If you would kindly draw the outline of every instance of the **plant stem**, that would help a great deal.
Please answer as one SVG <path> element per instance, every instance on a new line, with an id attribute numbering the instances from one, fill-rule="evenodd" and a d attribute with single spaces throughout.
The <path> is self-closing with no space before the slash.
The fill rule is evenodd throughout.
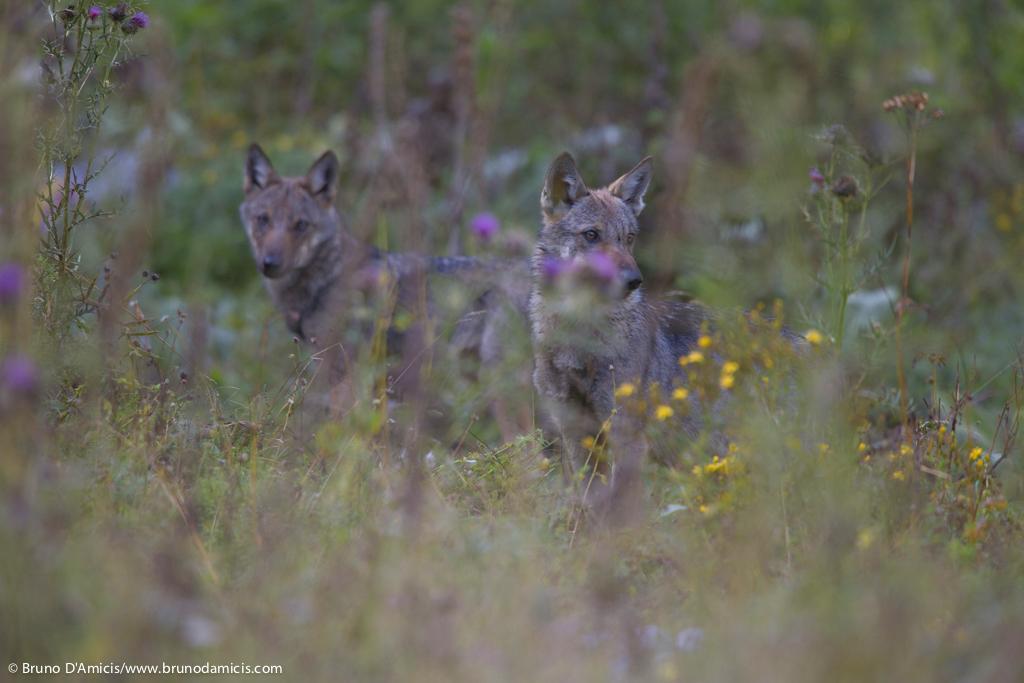
<path id="1" fill-rule="evenodd" d="M 905 246 L 902 273 L 902 285 L 901 296 L 897 309 L 896 337 L 897 367 L 900 401 L 901 425 L 905 436 L 909 426 L 909 401 L 903 349 L 902 331 L 904 315 L 909 301 L 909 285 L 913 216 L 913 189 L 916 166 L 916 142 L 920 116 L 920 112 L 915 109 L 910 122 L 909 135 L 909 152 L 906 168 L 906 219 Z"/>

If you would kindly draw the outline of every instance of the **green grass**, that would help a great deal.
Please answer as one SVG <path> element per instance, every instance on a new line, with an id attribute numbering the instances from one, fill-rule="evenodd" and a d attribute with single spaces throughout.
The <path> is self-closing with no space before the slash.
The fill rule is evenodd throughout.
<path id="1" fill-rule="evenodd" d="M 37 252 L 38 126 L 51 124 L 52 102 L 15 75 L 18 63 L 37 64 L 41 15 L 0 34 L 0 150 L 2 259 L 36 266 L 34 286 L 0 303 L 0 356 L 28 353 L 40 372 L 34 392 L 0 383 L 0 663 L 280 664 L 287 680 L 1015 681 L 1024 678 L 1024 473 L 1016 433 L 1024 402 L 1020 356 L 1024 197 L 1013 127 L 1024 106 L 1015 77 L 1024 61 L 1020 11 L 920 0 L 889 9 L 803 2 L 753 3 L 748 11 L 761 22 L 756 47 L 733 12 L 687 1 L 637 9 L 555 2 L 523 12 L 470 3 L 476 103 L 465 214 L 491 210 L 502 219 L 502 238 L 531 245 L 544 166 L 563 148 L 585 145 L 580 133 L 612 121 L 624 136 L 610 148 L 574 149 L 588 182 L 607 182 L 648 152 L 658 160 L 636 254 L 652 288 L 683 290 L 721 311 L 705 362 L 691 364 L 692 392 L 709 405 L 727 391 L 733 403 L 694 441 L 677 429 L 686 404 L 667 396 L 620 396 L 618 409 L 669 406 L 646 430 L 674 459 L 644 464 L 642 510 L 627 524 L 600 524 L 580 502 L 582 482 L 567 486 L 529 378 L 531 350 L 522 324 L 506 337 L 508 356 L 492 368 L 458 357 L 445 341 L 452 317 L 467 301 L 459 286 L 436 289 L 441 318 L 418 396 L 403 403 L 381 397 L 385 363 L 367 347 L 359 351 L 353 376 L 355 407 L 341 419 L 322 419 L 320 385 L 308 348 L 294 342 L 260 286 L 237 215 L 244 144 L 259 138 L 283 173 L 301 173 L 323 148 L 337 148 L 345 166 L 339 205 L 362 240 L 444 251 L 452 214 L 452 160 L 439 161 L 412 190 L 380 167 L 368 88 L 369 3 L 313 3 L 312 27 L 296 6 L 228 3 L 149 4 L 154 25 L 134 38 L 141 80 L 125 69 L 99 132 L 85 137 L 85 157 L 110 148 L 163 162 L 150 169 L 157 182 L 132 195 L 93 197 L 117 215 L 75 227 L 76 278 L 106 282 L 102 267 L 124 268 L 127 288 L 101 312 L 74 309 L 76 293 Z M 422 65 L 448 65 L 461 40 L 446 6 L 428 2 L 392 7 L 387 42 L 388 119 L 400 120 L 409 100 L 429 93 Z M 921 71 L 930 73 L 931 106 L 946 111 L 919 131 L 910 299 L 902 330 L 908 401 L 906 430 L 899 395 L 895 317 L 885 292 L 900 292 L 907 143 L 898 119 L 882 111 L 882 100 L 915 87 Z M 794 331 L 821 333 L 804 353 L 731 319 L 743 309 L 772 313 Z M 863 194 L 852 200 L 807 188 L 814 165 L 836 178 L 853 174 Z M 535 420 L 506 442 L 487 407 L 496 397 Z M 505 177 L 485 176 L 475 163 L 517 151 L 522 165 Z M 702 118 L 690 158 L 679 147 L 682 110 Z M 703 101 L 687 101 L 698 61 L 716 74 Z M 841 146 L 821 137 L 836 121 L 849 131 Z M 727 389 L 715 355 L 738 364 Z M 497 254 L 507 246 L 470 242 L 472 253 Z M 733 443 L 716 450 L 713 429 Z"/>

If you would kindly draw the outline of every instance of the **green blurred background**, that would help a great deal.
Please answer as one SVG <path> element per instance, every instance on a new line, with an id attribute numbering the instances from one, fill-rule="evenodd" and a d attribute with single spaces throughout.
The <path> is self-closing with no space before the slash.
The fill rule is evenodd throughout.
<path id="1" fill-rule="evenodd" d="M 901 91 L 924 89 L 945 115 L 920 134 L 913 299 L 922 304 L 936 350 L 961 352 L 964 364 L 990 370 L 1010 360 L 1023 323 L 1018 264 L 1024 254 L 1021 172 L 1024 150 L 1024 14 L 1009 2 L 673 2 L 619 3 L 556 2 L 400 3 L 385 7 L 373 29 L 373 2 L 185 1 L 152 6 L 156 31 L 140 40 L 140 64 L 134 81 L 142 93 L 164 78 L 172 93 L 167 126 L 174 137 L 174 160 L 158 225 L 153 225 L 151 266 L 164 276 L 161 293 L 209 301 L 254 290 L 257 280 L 237 217 L 243 151 L 250 140 L 262 142 L 281 171 L 299 174 L 326 147 L 342 155 L 344 170 L 340 206 L 363 238 L 401 249 L 408 229 L 367 196 L 390 181 L 377 165 L 381 124 L 398 140 L 406 132 L 422 149 L 431 193 L 424 207 L 427 245 L 437 254 L 446 251 L 451 229 L 463 230 L 475 211 L 496 212 L 506 233 L 520 233 L 528 245 L 536 229 L 539 182 L 547 163 L 562 148 L 575 152 L 590 183 L 606 183 L 648 153 L 658 164 L 640 245 L 641 265 L 661 287 L 677 287 L 713 304 L 750 306 L 778 295 L 807 308 L 799 313 L 813 323 L 817 290 L 806 269 L 820 257 L 800 209 L 807 203 L 809 168 L 824 164 L 826 151 L 816 135 L 839 123 L 876 164 L 877 185 L 888 179 L 871 205 L 869 252 L 884 252 L 902 225 L 904 137 L 895 117 L 882 111 L 881 101 Z M 468 110 L 461 179 L 453 171 L 460 97 Z M 141 126 L 125 99 L 116 104 L 126 147 Z M 898 282 L 896 257 L 865 287 L 874 291 Z M 465 211 L 451 212 L 449 206 L 457 187 L 464 187 Z M 375 76 L 371 51 L 374 39 L 385 47 Z"/>

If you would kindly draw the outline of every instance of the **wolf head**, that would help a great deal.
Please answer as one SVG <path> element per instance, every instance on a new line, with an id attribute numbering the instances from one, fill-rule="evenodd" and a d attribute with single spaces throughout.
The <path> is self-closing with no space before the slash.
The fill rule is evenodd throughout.
<path id="1" fill-rule="evenodd" d="M 614 300 L 637 295 L 643 279 L 633 255 L 633 246 L 638 233 L 638 217 L 644 206 L 644 195 L 650 183 L 652 162 L 649 156 L 605 188 L 590 190 L 583 181 L 572 156 L 567 151 L 556 158 L 549 168 L 541 194 L 541 206 L 543 223 L 535 255 L 535 266 L 543 277 L 551 277 L 567 271 L 586 275 L 589 281 L 601 285 L 600 290 Z"/>
<path id="2" fill-rule="evenodd" d="M 267 156 L 258 145 L 254 144 L 249 148 L 244 171 L 245 198 L 240 207 L 240 212 L 258 269 L 267 278 L 274 279 L 283 277 L 308 265 L 322 244 L 336 237 L 339 230 L 339 218 L 334 206 L 339 168 L 338 159 L 332 151 L 327 151 L 313 163 L 306 175 L 301 177 L 282 177 L 277 174 Z"/>

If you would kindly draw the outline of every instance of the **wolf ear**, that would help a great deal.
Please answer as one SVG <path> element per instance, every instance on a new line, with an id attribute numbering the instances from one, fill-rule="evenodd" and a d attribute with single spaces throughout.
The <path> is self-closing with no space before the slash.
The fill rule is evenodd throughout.
<path id="1" fill-rule="evenodd" d="M 249 148 L 245 166 L 244 181 L 244 190 L 247 194 L 258 189 L 262 189 L 280 180 L 269 159 L 258 144 L 252 144 Z"/>
<path id="2" fill-rule="evenodd" d="M 306 175 L 305 182 L 311 194 L 315 197 L 329 204 L 333 204 L 337 193 L 337 184 L 340 166 L 337 157 L 333 151 L 328 150 L 313 163 Z"/>
<path id="3" fill-rule="evenodd" d="M 631 170 L 612 183 L 608 188 L 611 193 L 626 203 L 637 217 L 644 208 L 644 196 L 649 186 L 652 172 L 652 157 L 646 157 Z"/>
<path id="4" fill-rule="evenodd" d="M 541 196 L 541 206 L 546 224 L 559 219 L 575 202 L 589 194 L 588 190 L 578 170 L 574 159 L 570 153 L 564 151 L 552 163 L 547 172 L 545 181 Z"/>

